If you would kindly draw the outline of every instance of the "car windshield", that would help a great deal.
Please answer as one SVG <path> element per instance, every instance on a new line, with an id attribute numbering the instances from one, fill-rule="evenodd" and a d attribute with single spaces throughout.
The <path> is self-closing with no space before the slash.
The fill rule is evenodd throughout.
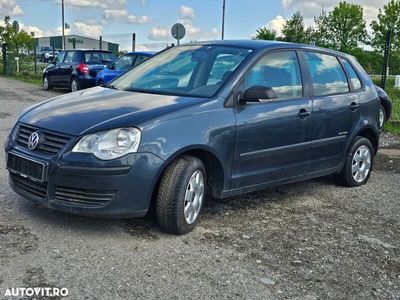
<path id="1" fill-rule="evenodd" d="M 112 87 L 121 90 L 160 94 L 164 94 L 199 97 L 212 97 L 236 69 L 246 57 L 250 54 L 252 50 L 248 49 L 234 47 L 214 46 L 186 46 L 174 47 L 147 60 L 117 79 L 112 82 Z"/>

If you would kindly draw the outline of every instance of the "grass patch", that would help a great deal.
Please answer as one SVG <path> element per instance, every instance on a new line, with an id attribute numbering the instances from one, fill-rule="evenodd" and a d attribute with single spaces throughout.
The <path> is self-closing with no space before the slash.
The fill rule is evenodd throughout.
<path id="1" fill-rule="evenodd" d="M 1 76 L 7 78 L 19 80 L 28 83 L 33 84 L 38 86 L 42 86 L 42 75 L 27 75 L 19 74 L 17 75 L 0 75 Z"/>

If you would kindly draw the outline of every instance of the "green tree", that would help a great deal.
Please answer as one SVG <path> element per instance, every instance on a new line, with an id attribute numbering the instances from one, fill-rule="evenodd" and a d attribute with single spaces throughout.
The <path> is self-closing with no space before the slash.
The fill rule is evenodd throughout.
<path id="1" fill-rule="evenodd" d="M 304 24 L 304 19 L 300 12 L 298 10 L 291 18 L 287 20 L 283 27 L 282 32 L 284 41 L 298 43 L 304 43 L 308 42 L 307 40 L 307 36 Z"/>
<path id="2" fill-rule="evenodd" d="M 352 4 L 345 2 L 341 2 L 328 14 L 328 31 L 325 38 L 331 39 L 331 47 L 337 50 L 347 52 L 355 49 L 360 42 L 365 42 L 367 36 L 366 27 L 366 23 L 363 17 L 363 9 L 360 5 Z"/>
<path id="3" fill-rule="evenodd" d="M 330 33 L 329 32 L 330 30 L 329 19 L 328 15 L 325 10 L 322 10 L 319 16 L 314 18 L 315 29 L 310 32 L 312 42 L 316 45 L 318 46 L 325 47 L 330 47 L 331 43 Z"/>
<path id="4" fill-rule="evenodd" d="M 276 30 L 270 29 L 266 27 L 262 27 L 262 28 L 257 29 L 255 38 L 259 40 L 279 40 Z"/>
<path id="5" fill-rule="evenodd" d="M 10 17 L 6 16 L 4 19 L 4 26 L 0 26 L 0 44 L 7 43 L 9 50 L 15 55 L 13 56 L 18 56 L 23 49 L 28 50 L 34 48 L 34 32 L 30 33 L 30 34 L 23 30 L 16 32 L 10 22 Z"/>
<path id="6" fill-rule="evenodd" d="M 400 0 L 392 0 L 386 5 L 384 5 L 383 10 L 379 9 L 378 19 L 371 22 L 371 26 L 373 33 L 371 43 L 374 48 L 380 51 L 382 51 L 385 45 L 387 31 L 392 28 L 392 51 L 396 52 L 400 51 Z"/>

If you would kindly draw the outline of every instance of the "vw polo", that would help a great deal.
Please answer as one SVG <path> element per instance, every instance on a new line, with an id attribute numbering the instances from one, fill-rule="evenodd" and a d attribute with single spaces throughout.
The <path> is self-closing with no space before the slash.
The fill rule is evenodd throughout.
<path id="1" fill-rule="evenodd" d="M 186 45 L 169 49 L 156 55 L 107 85 L 60 96 L 25 109 L 6 142 L 5 147 L 11 187 L 18 194 L 52 209 L 78 214 L 117 217 L 138 217 L 146 215 L 150 207 L 154 207 L 160 227 L 167 232 L 182 234 L 191 231 L 198 222 L 206 194 L 221 198 L 262 189 L 281 184 L 334 174 L 340 184 L 351 187 L 365 184 L 369 178 L 379 139 L 379 98 L 372 82 L 354 58 L 345 54 L 311 46 L 263 41 L 217 41 Z"/>

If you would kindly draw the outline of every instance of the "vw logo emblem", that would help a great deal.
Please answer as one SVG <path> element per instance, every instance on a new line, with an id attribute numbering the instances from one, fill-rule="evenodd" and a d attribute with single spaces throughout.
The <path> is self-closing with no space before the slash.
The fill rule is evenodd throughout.
<path id="1" fill-rule="evenodd" d="M 33 150 L 38 146 L 39 140 L 39 136 L 38 132 L 33 132 L 30 136 L 28 142 L 28 148 L 29 150 Z"/>

